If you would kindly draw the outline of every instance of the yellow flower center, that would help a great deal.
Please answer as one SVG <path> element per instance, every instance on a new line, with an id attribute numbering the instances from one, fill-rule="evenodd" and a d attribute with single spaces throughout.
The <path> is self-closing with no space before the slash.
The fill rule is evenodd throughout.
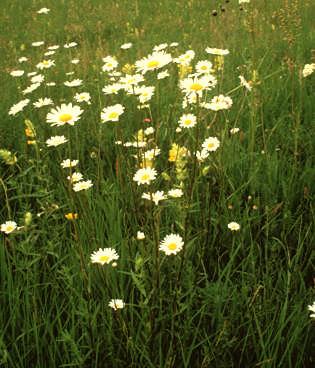
<path id="1" fill-rule="evenodd" d="M 66 123 L 72 119 L 73 118 L 71 114 L 66 113 L 61 115 L 60 114 L 59 120 L 62 122 Z"/>
<path id="2" fill-rule="evenodd" d="M 159 65 L 159 61 L 153 60 L 149 62 L 148 61 L 147 67 L 150 68 L 155 68 Z"/>
<path id="3" fill-rule="evenodd" d="M 191 124 L 192 122 L 192 120 L 188 119 L 184 121 L 184 125 L 188 125 L 187 126 Z"/>
<path id="4" fill-rule="evenodd" d="M 7 225 L 6 230 L 8 232 L 12 232 L 14 229 L 15 228 L 11 225 Z"/>
<path id="5" fill-rule="evenodd" d="M 168 244 L 168 249 L 171 250 L 176 250 L 177 248 L 177 244 L 175 243 L 172 243 Z"/>
<path id="6" fill-rule="evenodd" d="M 204 66 L 201 66 L 202 71 L 203 70 L 207 70 L 207 66 L 206 65 L 202 65 Z"/>
<path id="7" fill-rule="evenodd" d="M 109 259 L 109 256 L 105 255 L 101 255 L 103 256 L 100 256 L 100 261 L 103 262 L 107 263 Z"/>
<path id="8" fill-rule="evenodd" d="M 150 177 L 149 174 L 146 173 L 142 175 L 141 179 L 142 181 L 146 181 L 149 180 Z"/>
<path id="9" fill-rule="evenodd" d="M 210 149 L 214 147 L 214 144 L 212 143 L 208 143 L 207 145 L 208 149 Z"/>
<path id="10" fill-rule="evenodd" d="M 109 115 L 109 119 L 115 119 L 120 115 L 116 112 L 111 112 Z"/>
<path id="11" fill-rule="evenodd" d="M 195 91 L 199 91 L 203 89 L 203 86 L 201 84 L 197 83 L 193 83 L 190 88 L 191 90 Z"/>

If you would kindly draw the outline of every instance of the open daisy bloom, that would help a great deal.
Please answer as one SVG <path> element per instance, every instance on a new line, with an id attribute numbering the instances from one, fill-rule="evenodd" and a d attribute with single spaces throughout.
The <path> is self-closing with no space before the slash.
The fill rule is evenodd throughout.
<path id="1" fill-rule="evenodd" d="M 202 147 L 209 152 L 211 152 L 215 151 L 219 148 L 220 144 L 220 141 L 215 137 L 209 137 L 203 142 Z"/>
<path id="2" fill-rule="evenodd" d="M 54 109 L 51 109 L 50 113 L 47 114 L 46 121 L 52 125 L 53 126 L 62 126 L 67 124 L 73 126 L 75 122 L 79 120 L 80 116 L 83 112 L 79 106 L 73 106 L 70 102 L 68 105 L 64 104 L 61 105 L 61 106 Z"/>
<path id="3" fill-rule="evenodd" d="M 115 105 L 109 106 L 103 109 L 101 113 L 101 120 L 102 122 L 115 121 L 113 122 L 119 121 L 119 118 L 121 114 L 123 114 L 125 108 L 121 104 L 117 104 Z"/>
<path id="4" fill-rule="evenodd" d="M 15 229 L 16 231 L 17 226 L 16 222 L 12 221 L 6 221 L 5 223 L 1 225 L 0 231 L 6 233 L 4 234 L 9 234 L 13 232 Z"/>
<path id="5" fill-rule="evenodd" d="M 235 222 L 232 222 L 228 224 L 228 228 L 232 231 L 238 231 L 240 230 L 240 226 L 239 224 Z"/>
<path id="6" fill-rule="evenodd" d="M 168 64 L 172 61 L 172 58 L 170 54 L 166 53 L 163 51 L 159 52 L 154 52 L 146 57 L 143 58 L 135 63 L 137 71 L 142 73 L 143 74 L 144 74 L 148 71 L 156 70 L 159 69 Z"/>
<path id="7" fill-rule="evenodd" d="M 154 168 L 148 167 L 147 168 L 143 168 L 138 170 L 135 174 L 133 178 L 133 180 L 137 182 L 138 185 L 145 184 L 150 184 L 156 177 L 157 172 L 156 171 Z"/>
<path id="8" fill-rule="evenodd" d="M 180 251 L 181 251 L 184 245 L 184 243 L 181 236 L 177 234 L 168 234 L 160 243 L 159 250 L 163 251 L 166 255 L 170 255 L 174 254 L 175 255 Z"/>
<path id="9" fill-rule="evenodd" d="M 102 249 L 100 247 L 98 251 L 94 251 L 91 256 L 91 262 L 94 263 L 98 263 L 102 265 L 106 264 L 110 264 L 112 261 L 120 259 L 119 258 L 119 256 L 115 250 L 111 248 L 106 248 Z"/>

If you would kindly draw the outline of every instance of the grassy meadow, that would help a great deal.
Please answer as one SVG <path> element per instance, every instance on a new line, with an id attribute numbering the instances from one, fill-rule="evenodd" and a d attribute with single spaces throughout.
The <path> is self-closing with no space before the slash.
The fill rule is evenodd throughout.
<path id="1" fill-rule="evenodd" d="M 0 367 L 33 368 L 63 367 L 202 368 L 284 368 L 315 367 L 314 323 L 309 306 L 314 302 L 315 186 L 315 72 L 306 76 L 304 65 L 315 63 L 315 2 L 311 0 L 255 0 L 242 4 L 238 1 L 190 0 L 45 0 L 2 0 L 0 16 L 0 72 L 2 96 L 0 107 L 0 356 Z"/>

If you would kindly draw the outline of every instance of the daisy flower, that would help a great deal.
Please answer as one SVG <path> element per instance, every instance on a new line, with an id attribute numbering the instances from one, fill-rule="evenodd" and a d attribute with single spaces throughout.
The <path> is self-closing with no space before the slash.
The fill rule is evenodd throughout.
<path id="1" fill-rule="evenodd" d="M 313 64 L 306 64 L 303 69 L 302 73 L 303 77 L 306 77 L 312 74 L 315 70 L 315 63 L 311 63 Z"/>
<path id="2" fill-rule="evenodd" d="M 41 70 L 51 68 L 49 67 L 55 66 L 55 61 L 53 60 L 47 59 L 49 60 L 44 60 L 37 64 L 36 67 Z"/>
<path id="3" fill-rule="evenodd" d="M 209 137 L 203 142 L 202 147 L 209 152 L 211 152 L 215 151 L 219 148 L 220 144 L 220 141 L 215 137 Z"/>
<path id="4" fill-rule="evenodd" d="M 10 74 L 11 76 L 15 77 L 19 77 L 23 75 L 24 74 L 24 70 L 13 70 L 15 71 L 11 71 Z"/>
<path id="5" fill-rule="evenodd" d="M 167 70 L 159 73 L 158 72 L 157 79 L 161 80 L 166 78 L 170 76 L 169 72 Z"/>
<path id="6" fill-rule="evenodd" d="M 203 61 L 199 61 L 196 65 L 196 72 L 199 74 L 210 74 L 212 70 L 212 63 L 210 61 L 204 60 Z"/>
<path id="7" fill-rule="evenodd" d="M 131 48 L 132 47 L 132 43 L 124 43 L 126 44 L 122 44 L 120 47 L 120 48 L 125 50 Z"/>
<path id="8" fill-rule="evenodd" d="M 145 239 L 145 235 L 144 232 L 138 231 L 137 232 L 137 240 L 141 240 Z"/>
<path id="9" fill-rule="evenodd" d="M 69 141 L 63 135 L 61 136 L 53 136 L 46 140 L 46 143 L 48 147 L 52 147 L 52 146 L 56 147 L 57 146 L 65 143 Z"/>
<path id="10" fill-rule="evenodd" d="M 40 9 L 36 12 L 39 14 L 47 14 L 51 11 L 49 10 L 51 9 L 44 7 Z"/>
<path id="11" fill-rule="evenodd" d="M 106 264 L 110 264 L 112 261 L 120 259 L 119 258 L 119 256 L 115 250 L 116 249 L 110 248 L 105 248 L 103 249 L 99 248 L 99 250 L 92 253 L 90 258 L 92 263 L 98 263 L 102 265 Z"/>
<path id="12" fill-rule="evenodd" d="M 315 318 L 315 303 L 314 301 L 312 305 L 308 305 L 308 310 L 311 312 L 313 313 L 309 316 L 312 318 Z"/>
<path id="13" fill-rule="evenodd" d="M 78 172 L 74 172 L 72 175 L 67 177 L 67 179 L 73 183 L 80 182 L 83 178 L 83 177 L 82 173 Z"/>
<path id="14" fill-rule="evenodd" d="M 235 128 L 231 128 L 230 130 L 230 134 L 234 135 L 235 134 L 239 132 L 240 130 L 240 128 L 236 127 Z"/>
<path id="15" fill-rule="evenodd" d="M 172 55 L 168 54 L 163 51 L 159 52 L 154 52 L 146 57 L 145 57 L 140 60 L 136 61 L 135 65 L 137 71 L 142 73 L 143 74 L 144 74 L 148 71 L 156 70 L 159 69 L 168 64 L 172 61 Z"/>
<path id="16" fill-rule="evenodd" d="M 159 203 L 159 201 L 167 199 L 167 197 L 168 196 L 164 195 L 164 191 L 158 191 L 154 193 L 143 193 L 141 198 L 149 200 L 152 200 L 157 206 Z"/>
<path id="17" fill-rule="evenodd" d="M 134 92 L 138 97 L 140 103 L 143 104 L 151 100 L 152 97 L 154 93 L 155 87 L 150 87 L 142 86 L 140 87 L 136 87 Z"/>
<path id="18" fill-rule="evenodd" d="M 206 103 L 202 104 L 203 107 L 210 110 L 217 111 L 221 110 L 228 109 L 232 106 L 233 102 L 231 98 L 227 96 L 221 95 L 213 97 L 210 103 Z"/>
<path id="19" fill-rule="evenodd" d="M 28 94 L 32 92 L 38 88 L 40 87 L 41 83 L 34 83 L 32 84 L 21 92 L 25 95 Z"/>
<path id="20" fill-rule="evenodd" d="M 119 119 L 120 115 L 124 113 L 125 108 L 121 104 L 117 104 L 115 105 L 109 106 L 104 108 L 101 113 L 101 119 L 102 123 L 110 121 L 115 121 L 113 122 L 119 121 Z"/>
<path id="21" fill-rule="evenodd" d="M 91 180 L 88 180 L 84 181 L 80 181 L 74 184 L 73 186 L 73 190 L 76 192 L 89 189 L 90 188 L 93 186 L 93 182 L 92 184 Z"/>
<path id="22" fill-rule="evenodd" d="M 68 87 L 76 87 L 82 85 L 82 83 L 83 81 L 79 79 L 75 79 L 71 81 L 68 81 L 64 82 L 64 85 Z"/>
<path id="23" fill-rule="evenodd" d="M 31 45 L 34 47 L 38 47 L 44 44 L 46 42 L 42 41 L 36 41 L 38 42 L 33 42 Z"/>
<path id="24" fill-rule="evenodd" d="M 79 160 L 75 160 L 65 159 L 67 160 L 63 160 L 60 165 L 61 165 L 62 168 L 71 168 L 76 166 L 79 162 Z"/>
<path id="25" fill-rule="evenodd" d="M 72 59 L 71 62 L 73 64 L 77 64 L 81 61 L 78 59 Z"/>
<path id="26" fill-rule="evenodd" d="M 46 49 L 51 50 L 56 50 L 60 48 L 60 46 L 58 45 L 54 45 L 50 46 Z"/>
<path id="27" fill-rule="evenodd" d="M 162 43 L 162 44 L 154 46 L 153 48 L 153 52 L 154 51 L 156 52 L 161 51 L 168 47 L 168 44 L 166 43 Z"/>
<path id="28" fill-rule="evenodd" d="M 89 93 L 87 92 L 84 92 L 80 93 L 76 93 L 76 96 L 75 94 L 74 98 L 78 103 L 82 102 L 86 102 L 86 103 L 90 104 L 90 101 L 91 97 Z"/>
<path id="29" fill-rule="evenodd" d="M 240 75 L 239 77 L 240 81 L 240 85 L 245 87 L 248 91 L 251 91 L 252 90 L 252 86 L 251 86 L 250 82 L 246 81 L 246 79 L 242 76 Z"/>
<path id="30" fill-rule="evenodd" d="M 234 222 L 231 222 L 227 225 L 228 227 L 231 231 L 239 231 L 240 229 L 240 225 L 238 223 Z"/>
<path id="31" fill-rule="evenodd" d="M 67 48 L 65 49 L 76 47 L 78 44 L 75 42 L 69 42 L 71 43 L 64 44 L 64 48 Z"/>
<path id="32" fill-rule="evenodd" d="M 46 98 L 47 97 L 43 98 L 40 98 L 35 102 L 32 104 L 37 108 L 39 108 L 45 106 L 54 104 L 53 103 L 53 102 L 50 98 Z"/>
<path id="33" fill-rule="evenodd" d="M 186 114 L 182 115 L 179 121 L 179 126 L 183 128 L 191 128 L 197 124 L 197 119 L 195 115 L 191 114 Z"/>
<path id="34" fill-rule="evenodd" d="M 53 50 L 49 51 L 48 51 L 44 53 L 44 56 L 50 56 L 55 54 L 55 51 Z"/>
<path id="35" fill-rule="evenodd" d="M 182 189 L 172 189 L 168 191 L 168 196 L 174 198 L 179 198 L 183 196 L 183 192 Z"/>
<path id="36" fill-rule="evenodd" d="M 22 56 L 24 57 L 20 57 L 18 60 L 19 63 L 22 63 L 27 61 L 28 59 L 29 58 Z"/>
<path id="37" fill-rule="evenodd" d="M 15 104 L 11 107 L 9 111 L 9 115 L 15 115 L 19 112 L 23 111 L 24 108 L 29 104 L 30 100 L 29 99 L 26 99 L 22 100 L 16 104 Z"/>
<path id="38" fill-rule="evenodd" d="M 31 79 L 31 83 L 42 83 L 44 81 L 45 77 L 43 75 L 39 74 L 34 76 Z"/>
<path id="39" fill-rule="evenodd" d="M 185 94 L 189 96 L 190 94 L 195 95 L 202 96 L 202 92 L 205 90 L 209 90 L 215 86 L 217 82 L 215 78 L 215 77 L 208 75 L 203 75 L 205 76 L 197 77 L 190 77 L 186 78 L 181 81 L 180 82 L 180 87 Z"/>
<path id="40" fill-rule="evenodd" d="M 131 75 L 127 74 L 123 77 L 121 77 L 119 81 L 123 87 L 124 88 L 127 90 L 131 90 L 132 92 L 132 88 L 130 87 L 138 85 L 140 82 L 144 81 L 144 79 L 143 75 L 139 74 L 137 74 Z"/>
<path id="41" fill-rule="evenodd" d="M 102 90 L 104 94 L 110 95 L 111 94 L 118 94 L 118 93 L 123 87 L 123 85 L 119 83 L 115 83 L 110 85 L 104 86 Z"/>
<path id="42" fill-rule="evenodd" d="M 52 125 L 53 126 L 62 126 L 68 124 L 73 126 L 75 122 L 79 120 L 80 116 L 83 112 L 79 106 L 73 106 L 72 103 L 67 104 L 69 105 L 63 104 L 59 107 L 53 109 L 47 114 L 46 121 Z"/>
<path id="43" fill-rule="evenodd" d="M 174 62 L 181 65 L 185 66 L 189 66 L 191 62 L 194 58 L 195 56 L 195 52 L 192 50 L 188 50 L 183 54 L 179 56 L 180 57 L 174 59 Z"/>
<path id="44" fill-rule="evenodd" d="M 196 157 L 199 162 L 204 162 L 209 156 L 209 151 L 207 149 L 203 148 L 201 151 L 197 151 L 196 153 Z"/>
<path id="45" fill-rule="evenodd" d="M 4 234 L 9 234 L 13 232 L 17 227 L 17 223 L 13 221 L 7 221 L 3 224 L 1 224 L 0 231 L 6 233 Z"/>
<path id="46" fill-rule="evenodd" d="M 208 47 L 204 50 L 209 54 L 223 56 L 229 54 L 229 50 L 228 49 L 224 49 L 212 48 Z"/>
<path id="47" fill-rule="evenodd" d="M 118 64 L 117 59 L 111 56 L 108 56 L 102 59 L 105 64 L 102 67 L 102 71 L 107 72 L 111 71 L 116 68 L 117 68 Z"/>
<path id="48" fill-rule="evenodd" d="M 114 310 L 123 309 L 125 306 L 125 304 L 122 299 L 111 299 L 111 300 L 108 305 L 110 307 L 114 309 Z"/>
<path id="49" fill-rule="evenodd" d="M 133 178 L 133 180 L 137 182 L 138 185 L 145 184 L 149 184 L 156 178 L 157 172 L 154 168 L 148 167 L 146 168 L 142 168 L 138 170 L 135 174 Z"/>
<path id="50" fill-rule="evenodd" d="M 166 255 L 170 255 L 174 254 L 175 255 L 180 251 L 181 251 L 184 245 L 184 244 L 183 240 L 181 236 L 177 234 L 168 234 L 160 243 L 159 250 L 163 251 Z"/>

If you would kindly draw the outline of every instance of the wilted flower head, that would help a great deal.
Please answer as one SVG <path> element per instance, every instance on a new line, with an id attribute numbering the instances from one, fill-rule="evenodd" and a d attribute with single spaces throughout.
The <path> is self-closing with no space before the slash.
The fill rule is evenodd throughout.
<path id="1" fill-rule="evenodd" d="M 108 305 L 115 310 L 122 309 L 125 307 L 125 304 L 122 299 L 112 299 L 109 303 Z"/>

